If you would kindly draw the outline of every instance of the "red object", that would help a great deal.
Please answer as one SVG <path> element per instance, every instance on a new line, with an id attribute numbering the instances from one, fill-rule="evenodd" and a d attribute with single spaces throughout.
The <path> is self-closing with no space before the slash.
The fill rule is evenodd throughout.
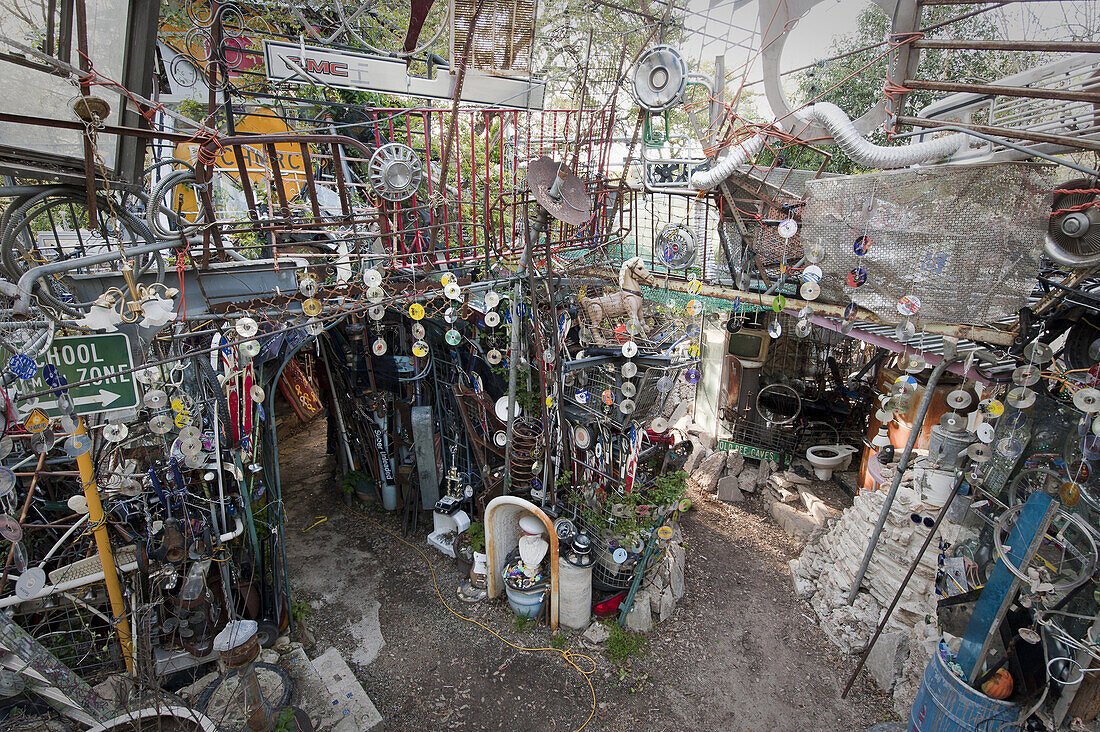
<path id="1" fill-rule="evenodd" d="M 630 338 L 625 324 L 620 324 L 615 327 L 614 332 L 616 341 L 620 343 L 624 343 Z"/>
<path id="2" fill-rule="evenodd" d="M 410 5 L 410 13 L 409 26 L 403 44 L 403 48 L 406 53 L 410 53 L 416 48 L 423 25 L 431 8 L 435 0 L 411 0 Z"/>
<path id="3" fill-rule="evenodd" d="M 604 619 L 612 617 L 616 615 L 622 602 L 625 600 L 627 593 L 624 591 L 602 602 L 598 603 L 593 607 L 593 611 L 597 618 Z"/>

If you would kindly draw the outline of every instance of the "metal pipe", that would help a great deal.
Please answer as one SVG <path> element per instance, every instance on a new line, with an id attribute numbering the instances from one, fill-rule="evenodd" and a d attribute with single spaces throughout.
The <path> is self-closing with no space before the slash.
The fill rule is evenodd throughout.
<path id="1" fill-rule="evenodd" d="M 915 79 L 906 79 L 901 85 L 916 90 L 939 91 L 958 93 L 969 93 L 994 96 L 1006 96 L 1063 101 L 1070 101 L 1100 104 L 1100 92 L 1092 91 L 1075 91 L 1002 85 L 931 81 Z"/>
<path id="2" fill-rule="evenodd" d="M 30 269 L 21 276 L 17 284 L 18 290 L 12 310 L 15 315 L 28 315 L 31 308 L 32 291 L 39 280 L 49 275 L 57 274 L 86 266 L 116 261 L 128 256 L 133 257 L 173 248 L 174 242 L 164 241 L 129 248 L 125 253 L 120 251 L 96 254 L 70 260 L 64 260 L 41 265 Z"/>
<path id="3" fill-rule="evenodd" d="M 928 379 L 905 447 L 901 454 L 896 471 L 860 566 L 855 577 L 847 599 L 849 605 L 854 603 L 863 579 L 872 557 L 880 535 L 895 498 L 903 476 L 911 457 L 933 397 L 936 386 L 946 369 L 957 359 L 953 356 L 944 360 L 935 366 Z"/>
<path id="4" fill-rule="evenodd" d="M 1100 144 L 1080 137 L 1053 135 L 1031 131 L 1001 128 L 955 122 L 948 122 L 918 117 L 900 116 L 896 119 L 898 124 L 963 132 L 990 143 L 1002 145 L 1021 152 L 1067 166 L 1089 175 L 1098 175 L 1097 171 L 1047 154 L 1028 147 L 1015 144 L 995 135 L 1008 135 L 1020 139 L 1057 145 L 1069 146 L 1100 151 Z M 895 134 L 894 139 L 928 134 L 927 130 L 919 130 L 914 132 Z"/>
<path id="5" fill-rule="evenodd" d="M 511 472 L 514 430 L 514 419 L 516 404 L 518 365 L 518 355 L 520 347 L 520 319 L 518 306 L 522 293 L 522 279 L 517 277 L 510 306 L 511 312 L 511 334 L 509 351 L 508 388 L 508 402 L 506 432 L 504 483 L 506 490 L 511 488 Z M 531 259 L 531 229 L 528 210 L 525 205 L 524 227 L 526 243 L 520 271 L 529 266 Z"/>
<path id="6" fill-rule="evenodd" d="M 89 522 L 92 529 L 108 593 L 113 618 L 127 672 L 133 673 L 134 667 L 134 658 L 131 633 L 106 524 L 106 519 L 95 477 L 94 467 L 90 451 L 86 450 L 76 458 L 88 510 Z M 84 419 L 80 417 L 75 435 L 87 435 Z"/>
<path id="7" fill-rule="evenodd" d="M 912 48 L 933 49 L 972 50 L 993 50 L 1016 51 L 1100 53 L 1100 43 L 1080 41 L 1068 42 L 1057 42 L 1014 40 L 999 41 L 955 39 L 924 39 L 914 41 L 909 44 Z"/>
<path id="8" fill-rule="evenodd" d="M 878 625 L 875 633 L 862 653 L 856 667 L 851 674 L 841 694 L 841 698 L 845 698 L 881 634 L 912 577 L 920 563 L 926 551 L 959 491 L 964 481 L 964 474 L 959 470 L 953 489 L 941 509 L 934 523 L 912 562 L 894 597 Z"/>
<path id="9" fill-rule="evenodd" d="M 329 358 L 327 353 L 327 349 L 323 344 L 320 350 L 329 386 L 329 392 L 331 397 L 338 430 L 347 459 L 349 472 L 356 470 L 357 466 L 351 448 L 339 398 L 333 391 L 332 386 L 334 382 Z"/>

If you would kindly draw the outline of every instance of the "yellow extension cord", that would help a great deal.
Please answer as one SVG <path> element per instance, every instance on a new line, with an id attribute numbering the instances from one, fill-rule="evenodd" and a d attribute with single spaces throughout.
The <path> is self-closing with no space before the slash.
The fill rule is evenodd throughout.
<path id="1" fill-rule="evenodd" d="M 415 550 L 426 562 L 431 573 L 434 588 L 440 601 L 447 610 L 460 619 L 478 626 L 511 647 L 524 652 L 548 652 L 558 654 L 584 678 L 589 687 L 591 695 L 591 711 L 582 725 L 574 732 L 581 732 L 589 723 L 596 713 L 596 694 L 590 675 L 596 671 L 596 662 L 587 655 L 575 653 L 568 649 L 564 650 L 550 647 L 530 648 L 518 645 L 508 640 L 481 622 L 463 615 L 452 608 L 444 598 L 439 588 L 433 564 L 425 552 L 418 547 L 387 528 L 377 521 L 352 507 L 347 507 L 347 510 L 359 517 L 365 519 L 405 545 Z M 582 658 L 592 665 L 587 671 L 576 662 Z"/>

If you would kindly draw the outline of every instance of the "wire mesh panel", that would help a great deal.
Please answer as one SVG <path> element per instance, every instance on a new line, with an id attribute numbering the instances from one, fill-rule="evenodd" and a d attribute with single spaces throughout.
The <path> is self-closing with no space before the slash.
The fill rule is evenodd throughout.
<path id="1" fill-rule="evenodd" d="M 531 0 L 516 0 L 505 2 L 498 0 L 454 0 L 452 14 L 452 58 L 461 57 L 468 43 L 470 47 L 468 64 L 470 68 L 524 74 L 530 72 L 530 59 L 534 37 L 535 15 L 535 3 Z"/>
<path id="2" fill-rule="evenodd" d="M 621 429 L 633 422 L 645 422 L 660 414 L 673 389 L 684 376 L 684 372 L 698 363 L 697 359 L 675 362 L 665 357 L 648 357 L 632 360 L 623 358 L 601 359 L 598 363 L 569 370 L 566 377 L 567 397 L 577 408 L 595 418 L 609 421 Z"/>
<path id="3" fill-rule="evenodd" d="M 900 322 L 898 300 L 904 296 L 919 298 L 920 317 L 943 323 L 989 324 L 1013 315 L 1027 303 L 1037 272 L 1051 204 L 1051 187 L 1047 168 L 1026 164 L 931 168 L 810 181 L 807 185 L 808 199 L 803 211 L 802 246 L 822 248 L 822 301 L 856 303 L 888 322 Z"/>

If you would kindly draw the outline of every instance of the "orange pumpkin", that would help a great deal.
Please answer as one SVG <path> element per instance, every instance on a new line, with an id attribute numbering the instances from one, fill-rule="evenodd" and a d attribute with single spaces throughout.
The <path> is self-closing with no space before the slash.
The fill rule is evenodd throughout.
<path id="1" fill-rule="evenodd" d="M 1006 699 L 1012 694 L 1014 686 L 1013 678 L 1009 672 L 1003 668 L 997 670 L 992 677 L 982 684 L 981 689 L 983 693 L 992 698 L 1002 700 Z"/>

